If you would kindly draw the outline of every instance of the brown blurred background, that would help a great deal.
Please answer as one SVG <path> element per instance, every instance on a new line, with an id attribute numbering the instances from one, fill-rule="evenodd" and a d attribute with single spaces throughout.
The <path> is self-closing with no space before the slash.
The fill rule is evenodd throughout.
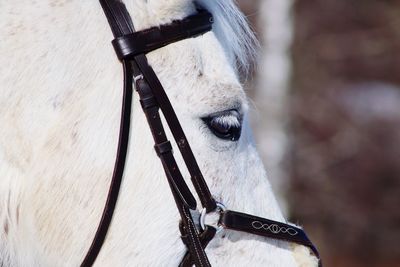
<path id="1" fill-rule="evenodd" d="M 262 44 L 257 70 L 249 84 L 249 94 L 253 97 L 255 113 L 253 117 L 256 139 L 274 187 L 279 194 L 282 207 L 291 220 L 302 225 L 320 249 L 325 266 L 366 267 L 400 266 L 400 8 L 399 0 L 238 0 L 239 4 L 251 22 Z"/>

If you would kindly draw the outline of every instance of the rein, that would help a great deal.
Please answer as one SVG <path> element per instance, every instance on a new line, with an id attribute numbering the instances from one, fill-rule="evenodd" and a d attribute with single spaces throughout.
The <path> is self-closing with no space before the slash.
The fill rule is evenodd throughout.
<path id="1" fill-rule="evenodd" d="M 205 252 L 206 247 L 220 229 L 227 229 L 234 230 L 295 243 L 309 247 L 314 254 L 319 260 L 319 253 L 302 229 L 287 224 L 233 211 L 227 210 L 221 203 L 217 203 L 213 197 L 198 165 L 179 121 L 164 89 L 153 69 L 147 62 L 146 53 L 150 52 L 172 43 L 201 35 L 212 30 L 213 18 L 207 10 L 198 10 L 197 14 L 169 24 L 137 32 L 135 30 L 130 16 L 124 4 L 117 0 L 99 0 L 115 38 L 112 42 L 117 55 L 123 66 L 124 76 L 123 96 L 118 147 L 114 170 L 103 214 L 92 243 L 80 267 L 89 267 L 93 265 L 105 240 L 112 218 L 117 201 L 124 170 L 129 138 L 131 109 L 132 105 L 133 83 L 140 99 L 140 103 L 145 114 L 155 142 L 154 148 L 161 161 L 172 193 L 181 218 L 179 227 L 182 240 L 188 249 L 179 267 L 185 267 L 194 265 L 200 267 L 211 265 Z M 186 183 L 173 156 L 172 146 L 166 135 L 160 116 L 160 109 L 165 118 L 189 172 L 196 192 L 203 208 L 200 219 L 200 227 L 197 227 L 191 213 L 197 209 L 197 204 L 195 198 Z M 204 224 L 205 218 L 210 212 L 219 212 L 220 218 L 217 227 Z"/>

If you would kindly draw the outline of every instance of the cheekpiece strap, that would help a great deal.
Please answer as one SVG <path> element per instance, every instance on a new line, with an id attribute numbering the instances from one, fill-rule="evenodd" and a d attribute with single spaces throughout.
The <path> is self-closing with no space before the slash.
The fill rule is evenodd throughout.
<path id="1" fill-rule="evenodd" d="M 120 60 L 129 59 L 133 59 L 136 55 L 148 53 L 175 42 L 194 37 L 204 34 L 212 29 L 213 19 L 212 15 L 207 10 L 200 10 L 197 14 L 184 18 L 183 20 L 175 21 L 169 24 L 140 31 L 118 37 L 112 42 L 117 55 Z"/>
<path id="2" fill-rule="evenodd" d="M 202 246 L 204 250 L 208 245 L 211 240 L 215 237 L 216 233 L 216 229 L 213 227 L 208 227 L 200 234 L 199 239 L 200 237 L 201 246 Z M 189 251 L 187 251 L 180 264 L 178 267 L 192 267 L 194 264 L 194 260 L 192 256 Z M 181 228 L 182 238 L 184 244 L 187 244 L 188 240 L 187 235 Z"/>

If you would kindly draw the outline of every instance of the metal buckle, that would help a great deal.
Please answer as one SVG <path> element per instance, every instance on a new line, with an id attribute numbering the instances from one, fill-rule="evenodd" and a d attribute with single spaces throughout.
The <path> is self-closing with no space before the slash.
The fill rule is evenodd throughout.
<path id="1" fill-rule="evenodd" d="M 144 78 L 143 74 L 139 74 L 139 75 L 133 77 L 134 85 L 135 85 L 134 87 L 137 92 L 138 90 L 138 82 L 139 80 L 143 80 Z"/>
<path id="2" fill-rule="evenodd" d="M 134 83 L 136 84 L 138 80 L 140 80 L 144 79 L 144 78 L 143 74 L 139 74 L 141 75 L 134 76 Z"/>
<path id="3" fill-rule="evenodd" d="M 206 228 L 205 220 L 208 214 L 209 214 L 206 209 L 207 208 L 203 208 L 200 214 L 199 222 L 200 224 L 201 229 L 204 231 Z M 221 213 L 227 210 L 227 209 L 224 204 L 220 203 L 221 202 L 216 202 L 217 208 L 212 212 L 219 213 L 217 214 L 221 215 Z M 216 225 L 209 225 L 211 226 L 215 228 L 216 228 L 216 232 L 219 233 L 222 229 L 223 231 L 223 226 L 216 223 Z"/>

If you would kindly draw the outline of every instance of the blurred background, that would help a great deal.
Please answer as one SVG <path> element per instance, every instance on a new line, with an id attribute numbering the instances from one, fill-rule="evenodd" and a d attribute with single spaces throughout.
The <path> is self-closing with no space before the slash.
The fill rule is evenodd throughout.
<path id="1" fill-rule="evenodd" d="M 400 267 L 400 0 L 238 0 L 239 5 L 248 17 L 262 44 L 257 66 L 248 82 L 248 90 L 254 111 L 252 117 L 258 147 L 283 210 L 291 221 L 301 224 L 321 251 L 324 266 L 365 267 Z"/>

